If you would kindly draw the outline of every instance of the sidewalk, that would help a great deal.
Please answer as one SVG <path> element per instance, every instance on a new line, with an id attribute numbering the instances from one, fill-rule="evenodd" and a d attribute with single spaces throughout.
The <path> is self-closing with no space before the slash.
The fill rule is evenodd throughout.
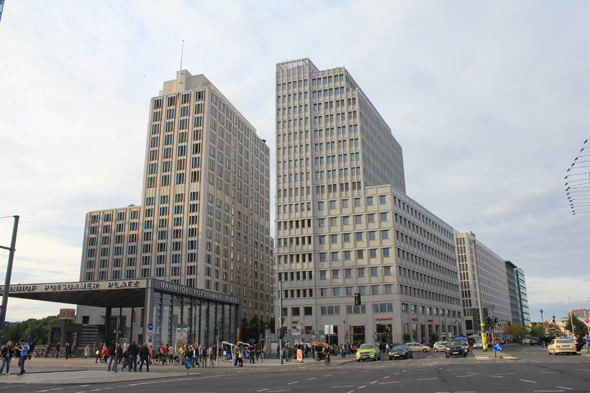
<path id="1" fill-rule="evenodd" d="M 121 371 L 121 365 L 117 365 L 117 372 L 107 372 L 107 363 L 95 363 L 94 359 L 68 359 L 36 358 L 25 363 L 26 375 L 17 377 L 19 370 L 17 361 L 11 363 L 11 376 L 0 375 L 0 383 L 27 384 L 74 385 L 88 385 L 101 383 L 139 381 L 147 381 L 157 379 L 187 377 L 187 371 L 183 364 L 179 365 L 150 365 L 150 372 L 146 372 L 145 367 L 142 372 L 135 372 Z M 188 376 L 204 376 L 208 374 L 215 375 L 215 370 L 240 371 L 252 368 L 299 367 L 306 365 L 315 365 L 313 357 L 305 358 L 303 364 L 295 361 L 288 362 L 284 361 L 282 365 L 279 358 L 273 357 L 251 364 L 244 361 L 244 367 L 234 367 L 232 361 L 224 362 L 219 360 L 219 365 L 213 368 L 199 367 L 191 368 L 188 372 Z M 331 365 L 338 365 L 355 359 L 350 355 L 345 358 L 331 357 Z M 319 366 L 324 366 L 322 362 Z"/>

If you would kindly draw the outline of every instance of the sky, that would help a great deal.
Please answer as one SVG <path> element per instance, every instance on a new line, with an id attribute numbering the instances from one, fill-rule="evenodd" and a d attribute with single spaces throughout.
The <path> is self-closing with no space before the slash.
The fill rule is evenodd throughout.
<path id="1" fill-rule="evenodd" d="M 14 214 L 20 217 L 12 284 L 79 280 L 85 214 L 89 211 L 140 204 L 149 101 L 179 70 L 184 39 L 182 67 L 193 74 L 205 74 L 244 115 L 271 147 L 271 173 L 274 173 L 275 71 L 278 62 L 308 57 L 320 70 L 345 66 L 389 126 L 403 149 L 407 194 L 458 231 L 475 233 L 480 243 L 525 270 L 532 321 L 539 321 L 542 308 L 545 318 L 566 316 L 570 306 L 590 308 L 589 214 L 572 215 L 565 192 L 566 172 L 590 135 L 589 122 L 590 2 L 584 1 L 222 1 L 48 1 L 6 0 L 0 27 L 0 218 L 0 240 L 0 245 L 9 246 Z M 6 320 L 19 320 L 56 314 L 63 305 L 10 298 Z M 0 279 L 3 284 L 8 252 L 0 249 Z"/>

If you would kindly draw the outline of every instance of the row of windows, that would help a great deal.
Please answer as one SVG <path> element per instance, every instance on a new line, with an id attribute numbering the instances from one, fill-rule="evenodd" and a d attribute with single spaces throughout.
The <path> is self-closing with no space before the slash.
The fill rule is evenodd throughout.
<path id="1" fill-rule="evenodd" d="M 407 312 L 409 311 L 414 314 L 418 313 L 422 315 L 431 315 L 438 316 L 440 310 L 440 317 L 445 317 L 446 312 L 446 317 L 461 318 L 461 312 L 459 311 L 447 309 L 440 309 L 436 307 L 432 307 L 420 305 L 413 304 L 409 305 L 408 303 L 402 303 L 402 312 Z"/>
<path id="2" fill-rule="evenodd" d="M 360 293 L 362 295 L 370 295 L 389 294 L 393 293 L 393 284 L 385 284 L 387 285 L 382 285 L 360 286 L 356 287 L 356 292 L 355 291 L 355 287 L 348 287 L 342 288 L 338 287 L 328 288 L 319 288 L 319 297 L 330 297 L 349 296 L 353 296 L 353 292 L 356 293 Z"/>
<path id="3" fill-rule="evenodd" d="M 356 270 L 356 277 L 361 278 L 366 276 L 367 270 L 371 277 L 379 276 L 379 270 L 382 269 L 382 275 L 387 276 L 391 275 L 391 266 L 385 266 L 380 268 L 378 267 L 358 268 L 354 269 L 350 268 L 346 269 L 343 269 L 343 275 L 339 269 L 334 269 L 329 271 L 327 270 L 320 270 L 319 273 L 320 279 L 323 280 L 327 279 L 329 274 L 330 278 L 334 279 L 347 278 L 353 278 L 353 270 Z"/>
<path id="4" fill-rule="evenodd" d="M 411 296 L 416 298 L 420 298 L 442 302 L 452 304 L 459 305 L 460 303 L 458 298 L 430 291 L 404 285 L 400 285 L 400 294 Z"/>

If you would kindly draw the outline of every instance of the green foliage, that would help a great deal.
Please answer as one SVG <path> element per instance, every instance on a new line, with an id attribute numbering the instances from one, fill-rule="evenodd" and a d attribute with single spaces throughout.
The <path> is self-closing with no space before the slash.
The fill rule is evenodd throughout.
<path id="1" fill-rule="evenodd" d="M 504 326 L 504 333 L 507 335 L 517 336 L 516 337 L 527 335 L 528 331 L 525 325 L 518 323 L 512 323 L 512 324 Z"/>
<path id="2" fill-rule="evenodd" d="M 9 340 L 15 342 L 23 338 L 30 344 L 44 344 L 48 341 L 49 325 L 51 323 L 60 322 L 58 316 L 49 316 L 39 320 L 31 319 L 20 322 L 11 323 L 4 329 L 4 344 Z"/>
<path id="3" fill-rule="evenodd" d="M 572 315 L 570 320 L 569 316 L 565 326 L 565 330 L 572 332 L 571 320 L 573 319 L 573 323 L 575 328 L 575 336 L 579 335 L 584 336 L 589 333 L 588 332 L 588 328 L 586 324 L 574 315 Z"/>
<path id="4" fill-rule="evenodd" d="M 531 328 L 531 332 L 532 336 L 537 337 L 545 336 L 545 328 L 543 324 L 539 323 L 533 323 Z"/>

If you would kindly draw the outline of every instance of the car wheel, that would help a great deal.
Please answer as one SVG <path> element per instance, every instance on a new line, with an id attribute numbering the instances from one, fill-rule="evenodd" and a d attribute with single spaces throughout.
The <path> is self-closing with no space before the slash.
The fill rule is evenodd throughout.
<path id="1" fill-rule="evenodd" d="M 389 357 L 389 360 L 392 360 L 392 357 Z"/>
<path id="2" fill-rule="evenodd" d="M 360 362 L 360 359 L 355 360 L 358 362 Z"/>
<path id="3" fill-rule="evenodd" d="M 438 349 L 436 348 L 434 348 L 434 352 L 438 352 Z"/>
<path id="4" fill-rule="evenodd" d="M 464 357 L 467 357 L 467 353 L 464 353 Z"/>
<path id="5" fill-rule="evenodd" d="M 445 354 L 446 358 L 449 358 L 449 354 L 447 353 Z"/>
<path id="6" fill-rule="evenodd" d="M 424 350 L 423 348 L 423 352 L 426 353 L 427 351 L 426 347 Z"/>

